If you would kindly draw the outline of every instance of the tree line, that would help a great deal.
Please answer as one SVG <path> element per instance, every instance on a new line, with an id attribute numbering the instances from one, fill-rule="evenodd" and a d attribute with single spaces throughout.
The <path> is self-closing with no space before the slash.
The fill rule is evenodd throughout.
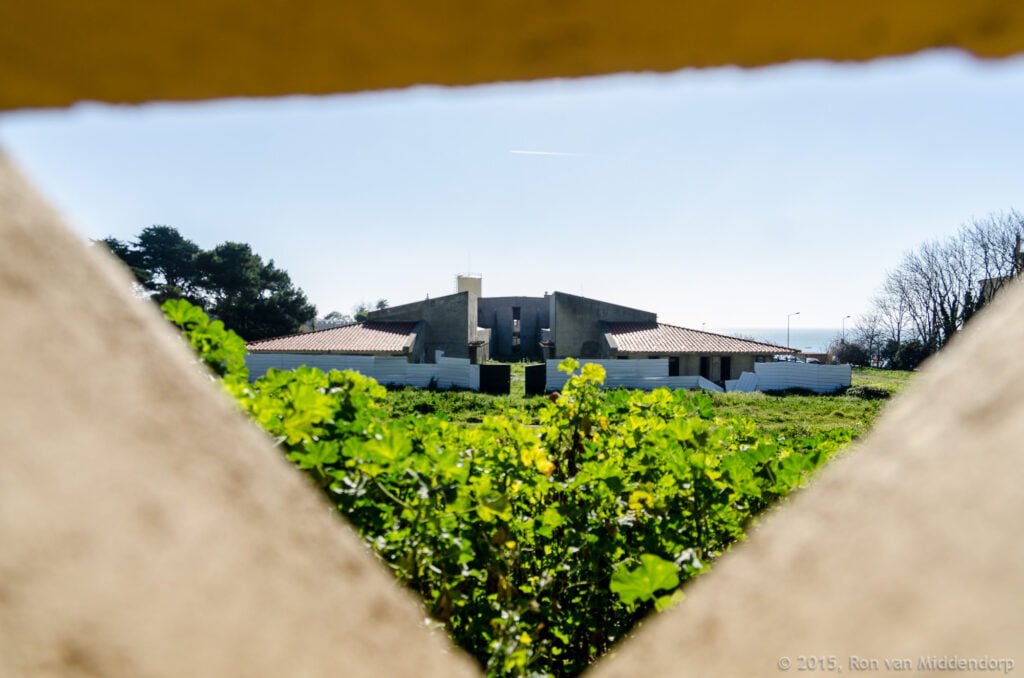
<path id="1" fill-rule="evenodd" d="M 956 234 L 941 240 L 929 241 L 906 253 L 898 265 L 888 273 L 868 312 L 857 319 L 851 340 L 844 338 L 834 343 L 832 350 L 841 362 L 881 365 L 897 369 L 913 369 L 925 359 L 945 346 L 1000 290 L 1024 271 L 1024 255 L 1020 249 L 1024 234 L 1024 216 L 1015 210 L 1002 213 L 995 213 L 962 225 Z"/>
<path id="2" fill-rule="evenodd" d="M 316 317 L 316 307 L 310 304 L 302 290 L 293 284 L 287 272 L 275 266 L 272 259 L 266 262 L 245 243 L 226 242 L 206 251 L 170 226 L 156 225 L 143 229 L 135 241 L 122 241 L 110 236 L 100 241 L 130 268 L 142 293 L 160 304 L 169 299 L 185 299 L 197 305 L 248 341 L 294 333 Z"/>
<path id="3" fill-rule="evenodd" d="M 350 315 L 339 311 L 331 311 L 323 317 L 314 321 L 314 325 L 315 329 L 319 329 L 356 322 L 361 322 L 367 320 L 370 312 L 377 310 L 383 310 L 389 308 L 389 303 L 387 299 L 381 298 L 372 304 L 362 301 L 354 306 Z"/>

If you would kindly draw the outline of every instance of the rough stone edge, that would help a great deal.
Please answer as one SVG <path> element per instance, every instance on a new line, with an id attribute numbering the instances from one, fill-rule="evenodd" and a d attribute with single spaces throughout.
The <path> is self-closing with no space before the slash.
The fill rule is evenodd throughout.
<path id="1" fill-rule="evenodd" d="M 186 346 L 152 306 L 131 298 L 126 274 L 107 257 L 92 254 L 29 187 L 8 160 L 0 156 L 0 356 L 0 544 L 0 675 L 274 676 L 357 675 L 477 675 L 474 665 L 439 634 L 426 631 L 422 606 L 402 590 L 310 485 L 231 404 L 195 364 Z"/>

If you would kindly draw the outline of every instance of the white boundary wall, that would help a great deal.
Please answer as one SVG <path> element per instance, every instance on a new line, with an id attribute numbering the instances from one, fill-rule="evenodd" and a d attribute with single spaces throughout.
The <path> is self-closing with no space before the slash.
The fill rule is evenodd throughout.
<path id="1" fill-rule="evenodd" d="M 796 362 L 774 362 L 772 363 L 756 363 L 754 367 L 757 379 L 756 389 L 761 391 L 782 390 L 790 388 L 804 388 L 819 393 L 831 393 L 841 388 L 850 386 L 852 379 L 852 365 L 821 365 Z"/>
<path id="2" fill-rule="evenodd" d="M 645 359 L 643 360 L 580 360 L 581 365 L 595 363 L 605 368 L 606 376 L 604 387 L 609 389 L 619 387 L 644 390 L 652 390 L 658 388 L 681 389 L 694 389 L 699 388 L 719 392 L 724 390 L 711 381 L 699 376 L 668 376 L 668 359 Z M 558 369 L 561 360 L 546 360 L 546 387 L 549 391 L 562 389 L 568 379 L 568 375 Z"/>
<path id="3" fill-rule="evenodd" d="M 736 380 L 726 380 L 725 384 L 727 392 L 752 392 L 757 390 L 758 380 L 756 373 L 743 371 L 740 378 Z"/>
<path id="4" fill-rule="evenodd" d="M 471 364 L 469 359 L 448 358 L 443 356 L 443 352 L 437 351 L 435 364 L 409 363 L 404 357 L 376 356 L 353 356 L 322 354 L 276 353 L 250 353 L 246 355 L 246 363 L 250 371 L 250 379 L 256 379 L 265 374 L 268 369 L 292 370 L 304 365 L 326 371 L 335 370 L 352 370 L 373 378 L 383 385 L 407 385 L 426 389 L 434 379 L 439 389 L 460 388 L 478 391 L 480 387 L 479 366 Z"/>
<path id="5" fill-rule="evenodd" d="M 852 370 L 850 365 L 820 365 L 795 362 L 775 362 L 771 363 L 755 363 L 755 373 L 743 372 L 738 380 L 726 380 L 726 391 L 764 391 L 803 388 L 819 393 L 830 393 L 851 384 Z M 692 389 L 701 388 L 712 391 L 724 392 L 720 386 L 702 377 L 694 376 L 668 377 L 668 359 L 641 359 L 637 360 L 580 360 L 581 365 L 593 362 L 604 367 L 606 372 L 605 388 L 620 387 L 647 390 L 663 387 L 671 389 Z M 549 391 L 563 389 L 569 375 L 557 369 L 562 360 L 547 360 L 546 365 L 546 387 Z"/>

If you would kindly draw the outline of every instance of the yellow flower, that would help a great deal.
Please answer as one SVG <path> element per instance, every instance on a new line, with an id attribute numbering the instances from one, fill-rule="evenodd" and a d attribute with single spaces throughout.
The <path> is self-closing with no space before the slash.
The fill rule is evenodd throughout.
<path id="1" fill-rule="evenodd" d="M 520 451 L 520 455 L 521 461 L 524 466 L 531 466 L 538 455 L 538 451 L 534 449 L 524 449 Z"/>
<path id="2" fill-rule="evenodd" d="M 525 644 L 523 645 L 528 645 L 532 643 L 532 638 L 524 631 L 519 638 L 520 643 Z"/>
<path id="3" fill-rule="evenodd" d="M 505 542 L 505 547 L 510 550 L 514 550 L 517 546 L 517 542 L 513 540 L 510 540 Z"/>
<path id="4" fill-rule="evenodd" d="M 654 507 L 654 496 L 647 492 L 638 490 L 631 493 L 628 503 L 631 510 L 638 511 L 645 506 L 649 509 Z"/>
<path id="5" fill-rule="evenodd" d="M 555 470 L 555 465 L 550 460 L 544 459 L 538 459 L 536 462 L 536 467 L 539 472 L 546 476 L 550 476 Z"/>

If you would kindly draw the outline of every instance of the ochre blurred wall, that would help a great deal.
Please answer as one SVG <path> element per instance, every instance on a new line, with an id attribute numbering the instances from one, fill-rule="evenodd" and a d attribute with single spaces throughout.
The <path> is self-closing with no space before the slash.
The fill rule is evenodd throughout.
<path id="1" fill-rule="evenodd" d="M 750 67 L 797 59 L 861 60 L 937 47 L 959 47 L 984 57 L 1006 56 L 1024 50 L 1024 3 L 1004 0 L 806 0 L 744 1 L 688 0 L 520 0 L 516 2 L 469 0 L 297 0 L 178 0 L 174 2 L 130 2 L 119 0 L 7 0 L 0 4 L 0 108 L 66 106 L 81 100 L 134 103 L 147 101 L 348 92 L 424 84 L 463 85 L 496 81 L 595 75 L 626 71 L 661 71 L 732 64 Z"/>

